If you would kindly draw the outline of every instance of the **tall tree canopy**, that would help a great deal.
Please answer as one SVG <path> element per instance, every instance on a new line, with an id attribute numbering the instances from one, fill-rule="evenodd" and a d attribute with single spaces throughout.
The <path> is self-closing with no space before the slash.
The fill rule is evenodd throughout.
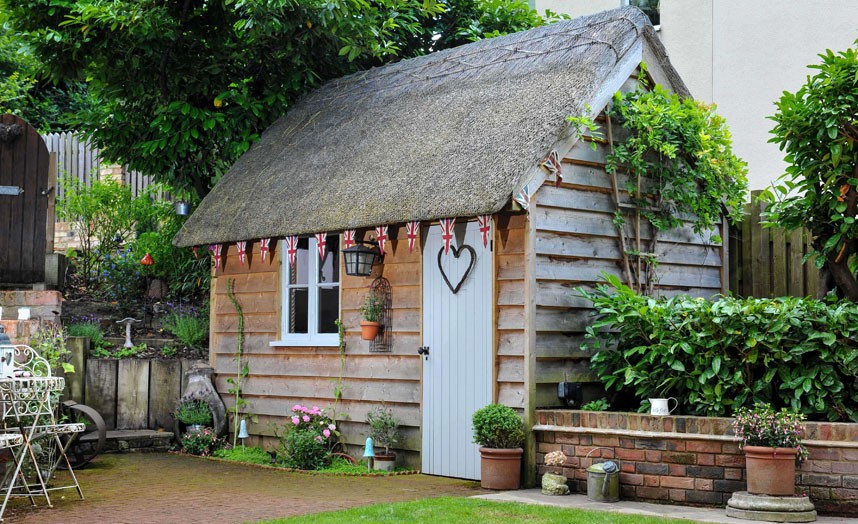
<path id="1" fill-rule="evenodd" d="M 788 165 L 786 173 L 774 187 L 763 195 L 770 203 L 767 214 L 767 221 L 790 229 L 807 227 L 813 238 L 812 244 L 817 266 L 827 271 L 840 295 L 858 303 L 858 190 L 858 40 L 853 47 L 836 53 L 830 50 L 820 55 L 821 63 L 809 66 L 817 72 L 795 93 L 784 92 L 777 104 L 777 112 L 772 118 L 776 123 L 771 141 L 779 144 Z"/>
<path id="2" fill-rule="evenodd" d="M 57 82 L 85 82 L 95 104 L 80 108 L 70 122 L 97 144 L 110 160 L 124 163 L 180 190 L 203 197 L 218 178 L 297 97 L 328 79 L 398 59 L 412 57 L 486 37 L 527 29 L 547 22 L 520 0 L 127 0 L 0 0 L 0 8 L 43 66 L 43 74 Z"/>

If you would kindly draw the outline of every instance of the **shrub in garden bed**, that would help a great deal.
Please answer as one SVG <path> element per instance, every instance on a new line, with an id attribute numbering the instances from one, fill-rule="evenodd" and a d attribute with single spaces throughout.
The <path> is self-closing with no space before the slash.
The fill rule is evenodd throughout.
<path id="1" fill-rule="evenodd" d="M 226 444 L 225 440 L 218 437 L 214 431 L 210 428 L 204 428 L 198 431 L 192 431 L 184 433 L 181 438 L 181 445 L 184 452 L 194 455 L 205 456 L 209 456 Z"/>
<path id="2" fill-rule="evenodd" d="M 713 302 L 691 297 L 654 298 L 638 295 L 613 276 L 605 275 L 610 285 L 599 285 L 594 292 L 578 291 L 592 301 L 597 311 L 597 318 L 587 330 L 587 338 L 591 340 L 584 348 L 602 349 L 592 357 L 591 366 L 607 389 L 642 398 L 673 396 L 680 400 L 682 413 L 711 416 L 729 416 L 736 408 L 761 402 L 794 409 L 810 418 L 834 421 L 858 421 L 858 304 L 844 301 L 825 301 L 787 297 L 774 299 L 741 299 L 725 297 Z"/>
<path id="3" fill-rule="evenodd" d="M 331 461 L 331 453 L 338 443 L 339 432 L 335 423 L 322 409 L 316 406 L 310 408 L 300 405 L 294 405 L 290 422 L 286 424 L 284 433 L 278 436 L 280 440 L 280 447 L 277 452 L 277 460 L 291 468 L 309 470 L 316 470 L 321 469 L 329 465 Z"/>

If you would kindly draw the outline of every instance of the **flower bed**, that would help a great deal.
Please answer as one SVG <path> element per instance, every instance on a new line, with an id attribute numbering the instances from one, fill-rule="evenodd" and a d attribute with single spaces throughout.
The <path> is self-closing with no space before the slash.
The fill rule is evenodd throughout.
<path id="1" fill-rule="evenodd" d="M 711 506 L 724 506 L 733 492 L 745 490 L 745 460 L 729 418 L 669 416 L 661 417 L 632 413 L 592 412 L 565 410 L 538 410 L 536 427 L 538 476 L 548 471 L 565 475 L 573 492 L 586 492 L 586 468 L 591 462 L 584 457 L 595 447 L 606 447 L 592 456 L 619 459 L 621 494 L 623 499 Z M 808 493 L 820 513 L 858 516 L 858 423 L 807 422 L 803 444 L 808 448 L 809 458 L 796 470 L 797 491 Z M 561 449 L 568 458 L 564 466 L 544 466 L 544 454 Z"/>

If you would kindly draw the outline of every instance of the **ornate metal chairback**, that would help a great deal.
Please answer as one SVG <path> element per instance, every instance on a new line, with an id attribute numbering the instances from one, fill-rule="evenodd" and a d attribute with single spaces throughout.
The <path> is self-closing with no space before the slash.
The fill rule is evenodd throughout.
<path id="1" fill-rule="evenodd" d="M 29 346 L 23 345 L 0 345 L 0 378 L 23 377 L 52 377 L 50 365 L 47 360 L 39 355 L 34 349 Z"/>

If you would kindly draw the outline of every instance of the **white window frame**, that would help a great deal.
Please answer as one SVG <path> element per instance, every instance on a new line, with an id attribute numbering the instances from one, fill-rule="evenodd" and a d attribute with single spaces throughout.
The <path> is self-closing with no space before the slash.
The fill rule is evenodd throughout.
<path id="1" fill-rule="evenodd" d="M 318 333 L 318 319 L 319 288 L 337 289 L 339 297 L 337 301 L 341 301 L 341 274 L 338 275 L 338 282 L 330 284 L 320 284 L 318 280 L 320 261 L 317 250 L 317 244 L 314 236 L 309 236 L 308 241 L 308 282 L 306 286 L 301 285 L 289 286 L 289 271 L 290 271 L 285 243 L 282 239 L 278 247 L 280 255 L 281 273 L 281 309 L 280 340 L 270 342 L 270 346 L 328 346 L 337 347 L 339 343 L 339 333 Z M 290 301 L 289 290 L 293 287 L 308 289 L 308 333 L 289 333 L 289 327 L 288 320 L 290 308 Z"/>

